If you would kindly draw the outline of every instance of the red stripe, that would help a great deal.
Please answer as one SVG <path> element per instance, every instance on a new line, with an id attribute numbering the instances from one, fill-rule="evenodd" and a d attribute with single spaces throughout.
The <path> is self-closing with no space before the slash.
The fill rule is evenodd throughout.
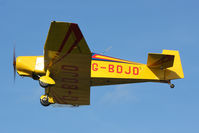
<path id="1" fill-rule="evenodd" d="M 112 61 L 111 59 L 107 59 L 102 57 L 103 58 L 97 57 L 95 57 L 95 59 L 99 59 L 107 61 L 111 61 L 117 62 L 127 63 L 124 61 L 120 61 L 114 60 L 115 59 L 117 58 L 108 57 L 111 58 L 112 58 Z M 103 57 L 107 57 L 109 56 L 105 56 Z M 120 59 L 119 58 L 119 60 L 120 60 Z"/>
<path id="2" fill-rule="evenodd" d="M 70 48 L 66 53 L 65 55 L 64 55 L 53 64 L 55 64 L 62 60 L 64 57 L 71 53 L 74 48 L 75 47 L 76 47 L 79 42 L 83 37 L 83 36 L 77 24 L 71 24 L 71 29 L 74 33 L 76 37 L 76 40 L 75 41 Z"/>
<path id="3" fill-rule="evenodd" d="M 66 42 L 68 39 L 72 31 L 71 28 L 71 26 L 70 26 L 64 38 L 64 40 L 63 40 L 61 45 L 58 51 L 59 52 L 61 52 L 63 48 L 66 43 Z"/>
<path id="4" fill-rule="evenodd" d="M 92 58 L 96 58 L 97 53 L 96 55 L 95 53 L 92 57 Z"/>
<path id="5" fill-rule="evenodd" d="M 108 56 L 100 55 L 101 54 L 96 54 L 91 57 L 93 58 L 100 59 L 112 61 L 123 62 L 129 62 L 129 61 L 121 59 Z M 101 56 L 103 57 L 96 57 L 97 55 Z M 121 61 L 116 61 L 118 60 L 123 60 Z M 109 58 L 112 58 L 110 59 L 106 59 Z M 107 58 L 106 58 L 106 57 L 107 57 Z"/>
<path id="6" fill-rule="evenodd" d="M 58 55 L 56 56 L 50 60 L 53 62 L 54 62 L 55 58 L 60 55 L 58 54 L 62 51 L 70 35 L 72 31 L 71 25 L 70 25 L 68 30 L 65 36 L 63 41 L 62 42 L 58 51 L 59 53 L 55 54 Z M 48 63 L 47 68 L 49 67 L 50 61 L 49 64 Z"/>
<path id="7" fill-rule="evenodd" d="M 69 50 L 66 54 L 69 54 L 78 43 L 83 37 L 83 36 L 77 24 L 71 24 L 71 27 L 76 37 L 76 40 L 73 44 Z"/>

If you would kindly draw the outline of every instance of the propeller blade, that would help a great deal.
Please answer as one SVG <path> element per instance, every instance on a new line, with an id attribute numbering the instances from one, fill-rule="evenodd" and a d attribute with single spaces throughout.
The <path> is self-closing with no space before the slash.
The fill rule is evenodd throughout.
<path id="1" fill-rule="evenodd" d="M 15 83 L 16 75 L 16 59 L 15 50 L 15 46 L 13 49 L 13 63 L 14 75 L 14 81 Z"/>

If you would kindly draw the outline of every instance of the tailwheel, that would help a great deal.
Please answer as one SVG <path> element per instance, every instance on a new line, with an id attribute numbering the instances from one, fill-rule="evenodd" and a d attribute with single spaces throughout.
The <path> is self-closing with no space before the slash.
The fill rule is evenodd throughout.
<path id="1" fill-rule="evenodd" d="M 176 86 L 174 84 L 170 84 L 170 88 L 174 88 Z"/>
<path id="2" fill-rule="evenodd" d="M 172 81 L 168 81 L 168 83 L 170 86 L 170 88 L 174 88 L 176 86 L 170 82 Z"/>
<path id="3" fill-rule="evenodd" d="M 51 103 L 50 104 L 48 96 L 42 96 L 40 99 L 40 103 L 44 106 L 49 106 Z"/>

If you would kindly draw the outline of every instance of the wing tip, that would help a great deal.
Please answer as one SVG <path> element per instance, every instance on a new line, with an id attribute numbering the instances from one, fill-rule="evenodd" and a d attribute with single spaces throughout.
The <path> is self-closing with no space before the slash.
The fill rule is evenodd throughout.
<path id="1" fill-rule="evenodd" d="M 53 20 L 52 22 L 51 20 L 51 24 L 54 23 L 59 23 L 66 24 L 70 24 L 79 25 L 76 23 L 70 22 L 58 21 Z"/>

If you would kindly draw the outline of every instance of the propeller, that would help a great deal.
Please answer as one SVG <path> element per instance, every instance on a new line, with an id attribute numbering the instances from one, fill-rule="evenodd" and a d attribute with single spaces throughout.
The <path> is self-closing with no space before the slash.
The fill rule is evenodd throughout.
<path id="1" fill-rule="evenodd" d="M 14 45 L 13 52 L 13 63 L 14 75 L 14 81 L 15 83 L 16 75 L 16 58 L 15 51 L 15 47 Z"/>

